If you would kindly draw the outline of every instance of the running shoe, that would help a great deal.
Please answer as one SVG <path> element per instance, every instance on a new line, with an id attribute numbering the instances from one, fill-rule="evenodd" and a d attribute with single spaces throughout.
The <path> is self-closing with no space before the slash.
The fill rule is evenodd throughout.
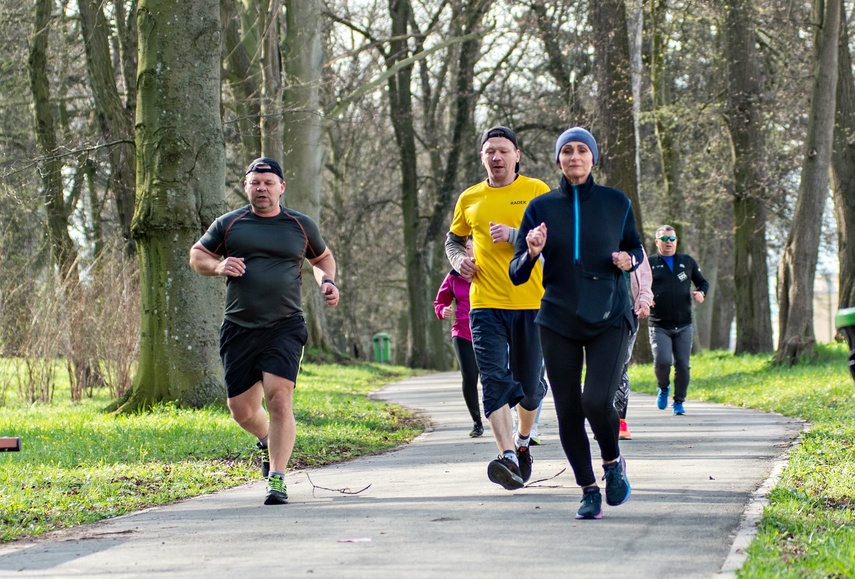
<path id="1" fill-rule="evenodd" d="M 668 404 L 668 399 L 670 391 L 670 386 L 664 389 L 660 388 L 657 398 L 657 407 L 661 410 L 666 409 Z"/>
<path id="2" fill-rule="evenodd" d="M 632 436 L 630 431 L 626 420 L 621 418 L 620 421 L 619 436 L 619 440 L 631 440 Z"/>
<path id="3" fill-rule="evenodd" d="M 601 519 L 603 515 L 602 506 L 602 496 L 598 488 L 594 491 L 590 492 L 584 492 L 581 501 L 582 505 L 578 510 L 575 516 L 576 519 Z"/>
<path id="4" fill-rule="evenodd" d="M 484 429 L 482 424 L 474 424 L 473 428 L 472 429 L 469 434 L 470 437 L 475 438 L 481 437 L 483 435 Z"/>
<path id="5" fill-rule="evenodd" d="M 507 490 L 514 490 L 524 487 L 524 482 L 520 472 L 520 468 L 511 460 L 502 455 L 489 463 L 487 471 L 488 477 L 490 481 L 502 486 Z"/>
<path id="6" fill-rule="evenodd" d="M 532 471 L 533 457 L 532 457 L 528 446 L 522 446 L 517 449 L 517 453 L 519 462 L 519 469 L 523 482 L 527 483 L 531 477 Z"/>
<path id="7" fill-rule="evenodd" d="M 626 473 L 626 462 L 622 455 L 617 462 L 604 465 L 604 469 L 605 473 L 602 479 L 606 481 L 606 486 L 605 491 L 607 504 L 611 506 L 617 506 L 623 504 L 629 499 L 631 492 L 631 488 Z"/>
<path id="8" fill-rule="evenodd" d="M 262 477 L 266 479 L 269 475 L 270 469 L 270 464 L 269 451 L 268 446 L 259 441 L 257 443 L 257 448 L 259 449 L 261 457 L 261 467 Z"/>
<path id="9" fill-rule="evenodd" d="M 685 415 L 685 411 L 682 403 L 680 402 L 674 402 L 673 405 L 673 414 L 676 415 Z"/>
<path id="10" fill-rule="evenodd" d="M 273 475 L 268 478 L 267 492 L 264 504 L 267 505 L 275 505 L 286 504 L 288 501 L 287 489 L 283 479 L 280 475 Z"/>

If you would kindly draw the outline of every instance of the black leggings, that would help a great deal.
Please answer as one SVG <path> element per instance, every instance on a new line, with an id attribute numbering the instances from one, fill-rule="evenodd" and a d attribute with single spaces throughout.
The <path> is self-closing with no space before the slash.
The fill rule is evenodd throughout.
<path id="1" fill-rule="evenodd" d="M 454 350 L 461 370 L 462 378 L 462 387 L 463 397 L 473 422 L 482 425 L 480 410 L 478 388 L 479 370 L 477 365 L 472 341 L 456 336 L 452 338 Z"/>
<path id="2" fill-rule="evenodd" d="M 583 341 L 572 340 L 540 325 L 540 335 L 546 370 L 549 377 L 557 414 L 560 440 L 564 451 L 573 469 L 577 484 L 583 486 L 595 484 L 596 480 L 593 470 L 589 441 L 585 427 L 586 418 L 599 446 L 602 460 L 606 462 L 616 459 L 620 454 L 618 439 L 619 435 L 619 416 L 613 405 L 626 355 L 629 330 L 625 324 L 618 327 L 609 328 L 593 338 Z M 586 366 L 584 390 L 581 384 L 583 365 Z"/>

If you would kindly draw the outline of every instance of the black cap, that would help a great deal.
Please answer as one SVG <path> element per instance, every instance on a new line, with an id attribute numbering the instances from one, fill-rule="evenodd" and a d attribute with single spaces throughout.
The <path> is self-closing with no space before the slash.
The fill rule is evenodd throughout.
<path id="1" fill-rule="evenodd" d="M 262 157 L 256 159 L 249 164 L 245 174 L 248 174 L 252 172 L 263 173 L 274 173 L 281 179 L 284 181 L 284 174 L 278 162 L 273 159 L 266 157 Z"/>
<path id="2" fill-rule="evenodd" d="M 502 126 L 495 126 L 484 132 L 481 141 L 481 146 L 483 149 L 483 145 L 488 139 L 496 137 L 502 137 L 511 141 L 516 149 L 519 149 L 517 139 L 515 133 L 509 128 Z M 520 168 L 519 162 L 517 162 L 515 166 L 515 173 L 519 174 Z"/>
<path id="3" fill-rule="evenodd" d="M 481 141 L 481 147 L 489 138 L 502 137 L 506 138 L 512 142 L 515 148 L 519 148 L 515 133 L 509 128 L 502 126 L 496 126 L 487 130 L 483 135 Z"/>

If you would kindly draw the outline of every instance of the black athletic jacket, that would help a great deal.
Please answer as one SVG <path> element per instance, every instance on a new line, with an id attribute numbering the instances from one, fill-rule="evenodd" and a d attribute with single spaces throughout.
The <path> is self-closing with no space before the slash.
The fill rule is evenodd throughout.
<path id="1" fill-rule="evenodd" d="M 511 281 L 518 285 L 527 281 L 536 261 L 528 259 L 526 236 L 531 229 L 545 222 L 547 229 L 547 239 L 542 253 L 544 294 L 536 322 L 568 338 L 583 340 L 596 336 L 607 328 L 619 325 L 626 319 L 630 328 L 633 323 L 628 289 L 621 270 L 613 264 L 611 253 L 624 250 L 632 256 L 634 270 L 643 258 L 642 246 L 629 199 L 622 191 L 596 184 L 590 174 L 587 182 L 578 186 L 570 185 L 563 176 L 558 188 L 534 198 L 528 204 L 516 240 L 514 257 L 509 266 Z"/>
<path id="2" fill-rule="evenodd" d="M 671 329 L 680 328 L 692 323 L 693 290 L 692 285 L 705 294 L 709 288 L 709 284 L 703 276 L 699 267 L 693 258 L 685 254 L 675 253 L 673 263 L 673 270 L 667 265 L 661 255 L 657 254 L 649 256 L 649 262 L 653 273 L 652 286 L 654 297 L 654 304 L 650 309 L 649 322 L 655 326 Z"/>

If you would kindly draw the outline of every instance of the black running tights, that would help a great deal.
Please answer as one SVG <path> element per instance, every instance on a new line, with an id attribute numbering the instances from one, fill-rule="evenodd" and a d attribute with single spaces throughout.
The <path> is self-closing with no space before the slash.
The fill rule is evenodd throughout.
<path id="1" fill-rule="evenodd" d="M 479 370 L 477 365 L 472 341 L 456 336 L 452 338 L 454 350 L 461 370 L 462 378 L 462 390 L 465 403 L 472 419 L 474 424 L 482 424 L 481 418 L 478 388 Z"/>
<path id="2" fill-rule="evenodd" d="M 540 325 L 541 342 L 547 374 L 549 378 L 557 414 L 561 444 L 574 472 L 577 484 L 581 486 L 588 486 L 596 483 L 588 438 L 585 426 L 586 418 L 598 443 L 603 462 L 612 461 L 620 455 L 618 439 L 619 433 L 619 416 L 613 405 L 615 394 L 618 387 L 625 358 L 629 331 L 625 326 L 610 328 L 590 339 L 583 341 L 573 340 Z M 583 364 L 585 368 L 584 390 L 582 386 Z"/>

